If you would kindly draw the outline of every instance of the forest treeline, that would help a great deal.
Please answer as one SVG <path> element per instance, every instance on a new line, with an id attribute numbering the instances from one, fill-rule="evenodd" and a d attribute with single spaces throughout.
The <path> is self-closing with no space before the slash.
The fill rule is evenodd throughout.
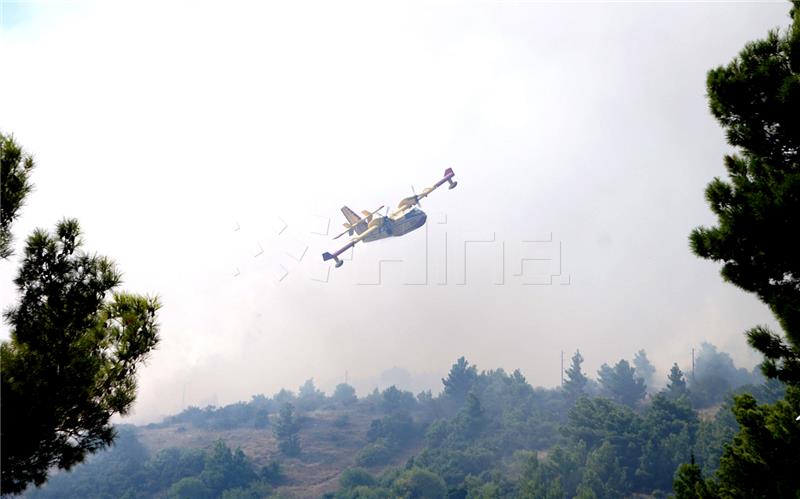
<path id="1" fill-rule="evenodd" d="M 306 429 L 318 418 L 333 419 L 329 432 L 346 431 L 358 416 L 367 416 L 371 422 L 364 430 L 364 445 L 352 458 L 354 465 L 339 475 L 339 488 L 327 495 L 336 498 L 375 497 L 480 497 L 617 498 L 639 493 L 663 498 L 671 493 L 676 471 L 682 463 L 694 462 L 708 478 L 717 471 L 724 446 L 740 429 L 730 409 L 734 393 L 753 393 L 760 404 L 774 403 L 786 394 L 781 382 L 764 379 L 758 371 L 737 368 L 729 355 L 706 343 L 698 350 L 694 376 L 685 373 L 675 364 L 668 374 L 658 375 L 643 350 L 630 362 L 623 360 L 601 366 L 595 377 L 586 376 L 580 351 L 574 354 L 561 388 L 533 387 L 519 371 L 481 370 L 462 357 L 452 365 L 437 395 L 427 390 L 416 395 L 393 386 L 358 398 L 352 386 L 341 384 L 328 396 L 308 380 L 295 392 L 283 389 L 272 397 L 257 395 L 250 400 L 220 407 L 193 407 L 142 428 L 124 426 L 114 447 L 70 471 L 54 475 L 43 488 L 28 492 L 28 498 L 83 497 L 216 497 L 233 498 L 280 497 L 282 486 L 292 484 L 282 471 L 305 453 Z M 221 440 L 206 448 L 167 448 L 151 454 L 137 439 L 137 432 L 165 428 L 178 432 L 190 430 L 214 431 L 245 428 L 255 432 L 270 432 L 278 442 L 273 459 L 260 463 Z"/>

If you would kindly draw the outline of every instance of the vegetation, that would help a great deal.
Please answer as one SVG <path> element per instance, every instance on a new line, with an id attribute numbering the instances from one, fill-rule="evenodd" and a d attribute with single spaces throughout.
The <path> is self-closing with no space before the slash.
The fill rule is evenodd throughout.
<path id="1" fill-rule="evenodd" d="M 52 234 L 38 228 L 27 239 L 15 284 L 20 300 L 4 311 L 4 319 L 10 327 L 10 340 L 0 344 L 2 469 L 0 486 L 4 494 L 19 493 L 31 483 L 42 485 L 52 468 L 69 469 L 90 454 L 111 445 L 116 434 L 110 422 L 112 415 L 126 414 L 135 399 L 137 368 L 159 341 L 156 315 L 160 306 L 157 299 L 118 291 L 122 276 L 110 259 L 83 251 L 79 223 L 73 219 L 63 219 Z M 7 258 L 12 254 L 11 225 L 32 187 L 29 177 L 34 165 L 33 159 L 10 137 L 0 134 L 0 257 Z"/>
<path id="2" fill-rule="evenodd" d="M 43 488 L 31 491 L 27 496 L 38 499 L 73 497 L 114 497 L 137 498 L 142 497 L 193 498 L 259 498 L 267 496 L 272 492 L 272 483 L 279 482 L 280 474 L 273 463 L 260 469 L 239 449 L 233 450 L 220 441 L 205 449 L 191 449 L 167 448 L 151 456 L 137 438 L 133 427 L 122 427 L 118 438 L 110 451 L 99 455 L 69 473 L 56 474 Z"/>
<path id="3" fill-rule="evenodd" d="M 650 362 L 644 349 L 640 349 L 635 355 L 633 361 L 635 372 L 635 376 L 643 381 L 644 385 L 649 389 L 653 386 L 655 379 L 656 369 Z"/>
<path id="4" fill-rule="evenodd" d="M 135 399 L 137 366 L 158 343 L 157 299 L 117 291 L 121 281 L 120 273 L 108 258 L 81 252 L 82 240 L 77 220 L 64 220 L 58 224 L 54 234 L 39 229 L 28 238 L 20 270 L 14 282 L 20 295 L 19 303 L 6 311 L 4 316 L 11 328 L 11 340 L 0 347 L 2 375 L 2 488 L 5 493 L 22 491 L 28 483 L 43 484 L 51 467 L 67 469 L 82 461 L 86 455 L 108 446 L 116 435 L 110 421 L 112 415 L 126 413 Z"/>
<path id="5" fill-rule="evenodd" d="M 289 392 L 283 390 L 272 397 L 254 396 L 251 400 L 218 408 L 191 408 L 160 423 L 138 428 L 124 428 L 117 446 L 71 472 L 60 474 L 30 497 L 263 497 L 302 487 L 309 468 L 327 461 L 323 450 L 331 439 L 341 443 L 342 433 L 355 434 L 359 442 L 349 454 L 337 454 L 338 488 L 327 487 L 328 497 L 625 497 L 635 493 L 663 497 L 673 491 L 678 493 L 690 485 L 714 491 L 714 484 L 706 480 L 723 469 L 729 452 L 725 446 L 739 430 L 742 418 L 752 418 L 752 413 L 733 414 L 733 390 L 724 397 L 724 403 L 712 418 L 701 418 L 688 389 L 667 388 L 630 406 L 605 396 L 576 395 L 565 387 L 556 389 L 533 388 L 518 370 L 510 374 L 501 369 L 480 371 L 464 359 L 457 360 L 444 380 L 441 395 L 424 392 L 417 397 L 393 386 L 343 404 L 341 395 L 352 392 L 339 386 L 331 398 L 314 388 L 317 406 L 307 411 L 286 402 Z M 147 432 L 159 432 L 158 441 L 167 431 L 174 435 L 208 433 L 208 447 L 147 448 L 138 441 L 152 442 Z M 778 380 L 738 387 L 754 394 L 753 404 L 781 404 L 784 388 Z M 210 435 L 239 435 L 243 441 L 263 441 L 263 433 L 276 437 L 266 447 L 249 447 L 246 453 L 232 450 L 223 442 L 214 443 Z M 770 448 L 787 453 L 798 441 L 790 439 L 784 445 L 772 440 Z M 455 400 L 462 392 L 447 392 L 445 386 L 470 386 L 461 403 Z M 716 355 L 702 357 L 704 363 L 730 357 L 709 346 Z M 266 411 L 266 431 L 256 425 L 256 414 Z M 692 463 L 681 468 L 683 471 L 673 490 L 673 481 L 682 462 Z M 788 471 L 792 462 L 771 471 L 778 480 L 781 470 Z M 575 355 L 573 363 L 579 367 L 583 356 Z M 738 375 L 738 369 L 723 371 L 726 375 Z M 678 387 L 682 374 L 669 382 Z"/>
<path id="6" fill-rule="evenodd" d="M 635 371 L 626 360 L 622 359 L 612 368 L 605 364 L 603 364 L 598 372 L 598 378 L 603 394 L 616 401 L 633 408 L 638 402 L 644 398 L 646 392 L 646 388 L 643 379 L 635 375 Z"/>
<path id="7" fill-rule="evenodd" d="M 581 370 L 582 363 L 585 361 L 579 350 L 577 350 L 571 360 L 571 365 L 566 371 L 566 378 L 563 385 L 563 388 L 566 395 L 571 401 L 574 401 L 585 394 L 585 388 L 588 380 Z"/>
<path id="8" fill-rule="evenodd" d="M 749 43 L 729 65 L 711 70 L 708 75 L 707 86 L 711 112 L 726 130 L 728 142 L 739 151 L 724 158 L 730 181 L 716 178 L 706 188 L 706 198 L 718 221 L 717 227 L 694 229 L 690 238 L 692 249 L 698 256 L 723 263 L 721 272 L 724 279 L 747 291 L 754 293 L 774 312 L 785 334 L 785 339 L 761 325 L 747 332 L 749 343 L 764 355 L 764 373 L 788 382 L 800 383 L 800 247 L 797 238 L 787 238 L 786 234 L 797 234 L 800 229 L 800 114 L 796 111 L 800 106 L 800 1 L 794 0 L 791 15 L 794 22 L 786 33 L 771 31 L 765 39 Z"/>
<path id="9" fill-rule="evenodd" d="M 692 460 L 679 469 L 675 489 L 678 497 L 732 497 L 763 498 L 796 497 L 800 486 L 797 470 L 800 463 L 796 450 L 800 439 L 800 427 L 794 419 L 800 408 L 800 247 L 795 239 L 787 240 L 783 235 L 797 233 L 800 228 L 800 115 L 796 111 L 800 106 L 800 0 L 794 0 L 791 14 L 794 24 L 784 33 L 770 32 L 766 39 L 748 43 L 734 61 L 709 72 L 707 86 L 712 113 L 726 129 L 729 143 L 739 151 L 724 158 L 730 181 L 715 179 L 707 186 L 706 197 L 720 224 L 712 228 L 698 228 L 691 234 L 691 246 L 698 256 L 723 262 L 722 277 L 743 289 L 756 294 L 772 310 L 785 334 L 785 338 L 761 325 L 747 331 L 748 343 L 764 355 L 762 370 L 767 377 L 787 382 L 784 399 L 760 406 L 753 395 L 745 393 L 735 397 L 732 410 L 739 427 L 731 442 L 724 447 L 715 477 L 702 478 L 701 467 Z M 696 398 L 704 399 L 703 392 L 692 387 Z"/>
<path id="10" fill-rule="evenodd" d="M 0 132 L 0 258 L 7 259 L 13 254 L 12 244 L 13 240 L 11 226 L 26 198 L 34 188 L 30 180 L 30 175 L 35 166 L 32 156 L 23 151 L 12 136 L 7 136 Z"/>
<path id="11" fill-rule="evenodd" d="M 286 403 L 280 411 L 279 416 L 273 430 L 279 448 L 282 453 L 288 456 L 295 456 L 300 453 L 299 432 L 299 423 L 297 418 L 294 413 L 294 406 L 290 403 Z"/>

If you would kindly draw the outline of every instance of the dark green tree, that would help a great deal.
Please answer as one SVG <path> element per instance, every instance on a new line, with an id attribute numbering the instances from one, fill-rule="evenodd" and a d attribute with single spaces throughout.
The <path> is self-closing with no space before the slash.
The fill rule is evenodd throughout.
<path id="1" fill-rule="evenodd" d="M 280 452 L 288 456 L 296 456 L 300 453 L 299 432 L 299 424 L 297 418 L 294 413 L 294 408 L 291 403 L 285 403 L 281 409 L 276 422 L 273 427 L 273 432 L 277 441 Z"/>
<path id="2" fill-rule="evenodd" d="M 709 490 L 709 485 L 703 477 L 700 467 L 695 464 L 694 456 L 692 455 L 690 464 L 682 464 L 678 469 L 673 485 L 673 489 L 675 493 L 675 499 L 708 499 L 715 498 L 716 494 Z"/>
<path id="3" fill-rule="evenodd" d="M 485 413 L 478 398 L 473 391 L 468 394 L 464 406 L 456 419 L 456 423 L 460 429 L 461 436 L 469 440 L 476 438 L 483 428 L 486 422 Z"/>
<path id="4" fill-rule="evenodd" d="M 442 379 L 445 395 L 451 397 L 459 402 L 463 402 L 478 377 L 477 367 L 471 364 L 462 356 L 452 366 L 447 378 Z"/>
<path id="5" fill-rule="evenodd" d="M 587 378 L 581 370 L 581 368 L 584 358 L 577 349 L 575 353 L 572 357 L 570 366 L 566 372 L 566 380 L 564 381 L 563 388 L 566 395 L 569 399 L 574 401 L 585 393 L 584 390 L 587 383 Z"/>
<path id="6" fill-rule="evenodd" d="M 416 404 L 416 399 L 412 393 L 407 391 L 402 391 L 393 385 L 382 392 L 382 399 L 380 405 L 382 410 L 387 413 L 406 412 L 412 409 Z"/>
<path id="7" fill-rule="evenodd" d="M 625 472 L 622 468 L 612 445 L 606 441 L 597 449 L 589 454 L 583 474 L 583 479 L 578 488 L 578 497 L 595 497 L 599 499 L 615 499 L 628 496 L 629 486 Z M 589 490 L 594 495 L 586 495 Z"/>
<path id="8" fill-rule="evenodd" d="M 722 274 L 724 279 L 756 295 L 771 308 L 785 334 L 785 338 L 761 325 L 747 331 L 748 343 L 764 355 L 762 370 L 766 376 L 788 382 L 785 401 L 759 406 L 754 398 L 747 394 L 736 397 L 732 410 L 741 429 L 722 454 L 716 484 L 722 497 L 795 497 L 800 489 L 797 451 L 800 428 L 794 418 L 800 406 L 800 246 L 793 234 L 800 233 L 800 112 L 800 10 L 800 0 L 792 0 L 792 26 L 786 32 L 770 31 L 765 39 L 749 42 L 731 64 L 709 71 L 707 83 L 711 112 L 726 129 L 728 142 L 739 151 L 724 158 L 730 180 L 715 179 L 707 186 L 706 197 L 718 220 L 717 227 L 695 229 L 690 238 L 692 249 L 699 256 L 723 263 Z"/>
<path id="9" fill-rule="evenodd" d="M 765 39 L 749 43 L 729 65 L 711 70 L 708 75 L 707 86 L 711 112 L 726 130 L 728 142 L 739 151 L 724 158 L 729 180 L 715 178 L 706 188 L 706 198 L 718 221 L 718 226 L 696 228 L 690 236 L 691 247 L 697 256 L 723 263 L 721 272 L 724 279 L 747 291 L 754 293 L 773 310 L 785 335 L 785 339 L 765 326 L 757 326 L 747 332 L 749 343 L 764 355 L 763 371 L 767 376 L 793 383 L 800 383 L 800 239 L 790 235 L 800 233 L 800 111 L 800 28 L 800 2 L 793 0 L 793 25 L 784 33 L 772 30 Z"/>
<path id="10" fill-rule="evenodd" d="M 800 422 L 795 420 L 800 408 L 800 387 L 790 386 L 787 390 L 786 399 L 770 405 L 758 405 L 753 397 L 747 394 L 736 397 L 733 412 L 741 428 L 731 444 L 725 446 L 717 473 L 719 490 L 721 497 L 764 498 L 796 497 L 800 487 L 800 454 Z"/>
<path id="11" fill-rule="evenodd" d="M 332 398 L 334 402 L 345 406 L 350 405 L 356 402 L 357 398 L 355 389 L 350 385 L 345 383 L 341 383 L 336 386 Z"/>
<path id="12" fill-rule="evenodd" d="M 214 497 L 213 492 L 197 477 L 186 477 L 173 484 L 167 492 L 167 497 L 171 499 L 210 499 Z"/>
<path id="13" fill-rule="evenodd" d="M 349 468 L 342 472 L 339 478 L 340 486 L 345 489 L 349 489 L 361 486 L 366 486 L 370 487 L 376 485 L 376 480 L 372 475 L 362 468 Z"/>
<path id="14" fill-rule="evenodd" d="M 640 349 L 635 355 L 633 362 L 635 369 L 635 375 L 643 380 L 646 388 L 652 389 L 652 386 L 656 369 L 649 360 L 644 349 Z"/>
<path id="15" fill-rule="evenodd" d="M 19 294 L 19 303 L 7 310 L 4 316 L 10 327 L 11 339 L 0 346 L 0 368 L 2 372 L 2 488 L 4 493 L 20 493 L 29 483 L 42 484 L 51 468 L 69 469 L 90 454 L 111 445 L 116 435 L 109 419 L 115 414 L 127 414 L 135 398 L 137 368 L 159 341 L 156 313 L 159 307 L 158 299 L 118 292 L 121 277 L 112 261 L 105 257 L 84 253 L 77 220 L 64 220 L 58 224 L 53 235 L 39 228 L 28 238 L 20 270 L 14 282 Z"/>
<path id="16" fill-rule="evenodd" d="M 711 476 L 718 470 L 721 456 L 725 446 L 730 442 L 739 430 L 739 426 L 732 411 L 733 400 L 724 403 L 719 409 L 713 419 L 705 419 L 701 421 L 696 435 L 693 453 L 694 460 L 700 468 L 704 476 Z"/>
<path id="17" fill-rule="evenodd" d="M 252 464 L 241 449 L 232 450 L 221 440 L 216 442 L 212 448 L 206 453 L 204 468 L 199 477 L 217 498 L 226 489 L 241 487 L 246 487 L 250 482 L 255 480 L 257 476 Z"/>
<path id="18" fill-rule="evenodd" d="M 677 363 L 674 363 L 668 376 L 668 383 L 666 389 L 666 393 L 670 398 L 675 399 L 682 397 L 687 394 L 686 382 L 684 375 Z"/>
<path id="19" fill-rule="evenodd" d="M 692 449 L 699 424 L 697 415 L 684 397 L 673 401 L 664 394 L 656 394 L 642 413 L 641 426 L 642 455 L 639 461 L 639 466 L 635 473 L 636 483 L 644 490 L 650 491 L 661 490 L 669 490 L 672 484 L 675 470 L 692 455 Z"/>
<path id="20" fill-rule="evenodd" d="M 444 480 L 434 473 L 428 470 L 417 468 L 412 468 L 404 473 L 395 481 L 394 486 L 395 497 L 414 499 L 444 499 L 447 495 L 447 489 Z"/>
<path id="21" fill-rule="evenodd" d="M 561 477 L 553 473 L 548 473 L 543 464 L 539 462 L 536 453 L 529 451 L 523 454 L 524 458 L 518 488 L 519 496 L 527 498 L 558 499 L 564 499 L 565 494 L 561 485 Z"/>
<path id="22" fill-rule="evenodd" d="M 296 398 L 295 394 L 290 390 L 282 389 L 272 397 L 273 402 L 281 407 L 287 403 L 295 402 Z"/>
<path id="23" fill-rule="evenodd" d="M 598 372 L 598 380 L 605 395 L 616 401 L 631 407 L 635 406 L 637 402 L 644 398 L 646 390 L 642 379 L 635 376 L 635 371 L 626 360 L 622 359 L 612 368 L 605 364 L 603 364 Z"/>
<path id="24" fill-rule="evenodd" d="M 27 196 L 34 187 L 30 181 L 30 175 L 35 166 L 33 158 L 22 150 L 12 136 L 7 136 L 0 132 L 0 258 L 6 259 L 13 254 L 11 226 Z"/>
<path id="25" fill-rule="evenodd" d="M 325 394 L 316 387 L 312 377 L 304 382 L 305 383 L 298 388 L 297 404 L 301 410 L 314 410 L 320 407 L 325 402 Z"/>

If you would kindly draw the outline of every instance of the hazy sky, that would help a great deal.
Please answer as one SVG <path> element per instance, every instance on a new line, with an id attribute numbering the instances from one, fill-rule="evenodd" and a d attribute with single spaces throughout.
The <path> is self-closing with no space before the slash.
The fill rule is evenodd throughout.
<path id="1" fill-rule="evenodd" d="M 149 421 L 192 404 L 226 403 L 297 386 L 310 377 L 328 391 L 347 374 L 363 393 L 387 369 L 397 365 L 435 381 L 462 354 L 481 368 L 521 369 L 533 385 L 552 386 L 559 382 L 560 352 L 583 351 L 588 373 L 644 348 L 662 373 L 673 363 L 690 366 L 691 349 L 705 339 L 730 352 L 739 366 L 752 367 L 759 359 L 746 345 L 742 331 L 757 324 L 775 324 L 767 308 L 754 297 L 722 282 L 718 265 L 692 256 L 687 243 L 691 228 L 714 221 L 702 195 L 707 182 L 723 173 L 724 133 L 709 114 L 705 94 L 705 72 L 730 60 L 748 41 L 789 23 L 787 2 L 548 3 L 511 1 L 460 2 L 86 3 L 4 1 L 0 37 L 0 131 L 11 133 L 37 158 L 36 188 L 14 228 L 18 245 L 34 227 L 52 227 L 63 215 L 80 219 L 87 249 L 114 257 L 125 276 L 125 290 L 161 296 L 162 343 L 141 371 L 138 401 L 131 422 Z M 437 191 L 422 203 L 430 218 L 427 227 L 400 239 L 365 244 L 338 270 L 323 264 L 319 254 L 339 247 L 329 238 L 341 229 L 343 203 L 358 211 L 390 205 L 438 180 L 447 166 L 455 169 L 458 189 Z M 15 299 L 13 261 L 0 263 L 0 293 L 4 307 Z"/>

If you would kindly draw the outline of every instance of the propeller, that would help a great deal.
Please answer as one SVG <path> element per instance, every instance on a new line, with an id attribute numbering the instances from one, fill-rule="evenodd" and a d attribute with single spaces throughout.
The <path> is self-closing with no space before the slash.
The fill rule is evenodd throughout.
<path id="1" fill-rule="evenodd" d="M 421 207 L 420 199 L 418 195 L 417 195 L 413 186 L 412 184 L 411 188 L 415 199 L 415 204 Z"/>

